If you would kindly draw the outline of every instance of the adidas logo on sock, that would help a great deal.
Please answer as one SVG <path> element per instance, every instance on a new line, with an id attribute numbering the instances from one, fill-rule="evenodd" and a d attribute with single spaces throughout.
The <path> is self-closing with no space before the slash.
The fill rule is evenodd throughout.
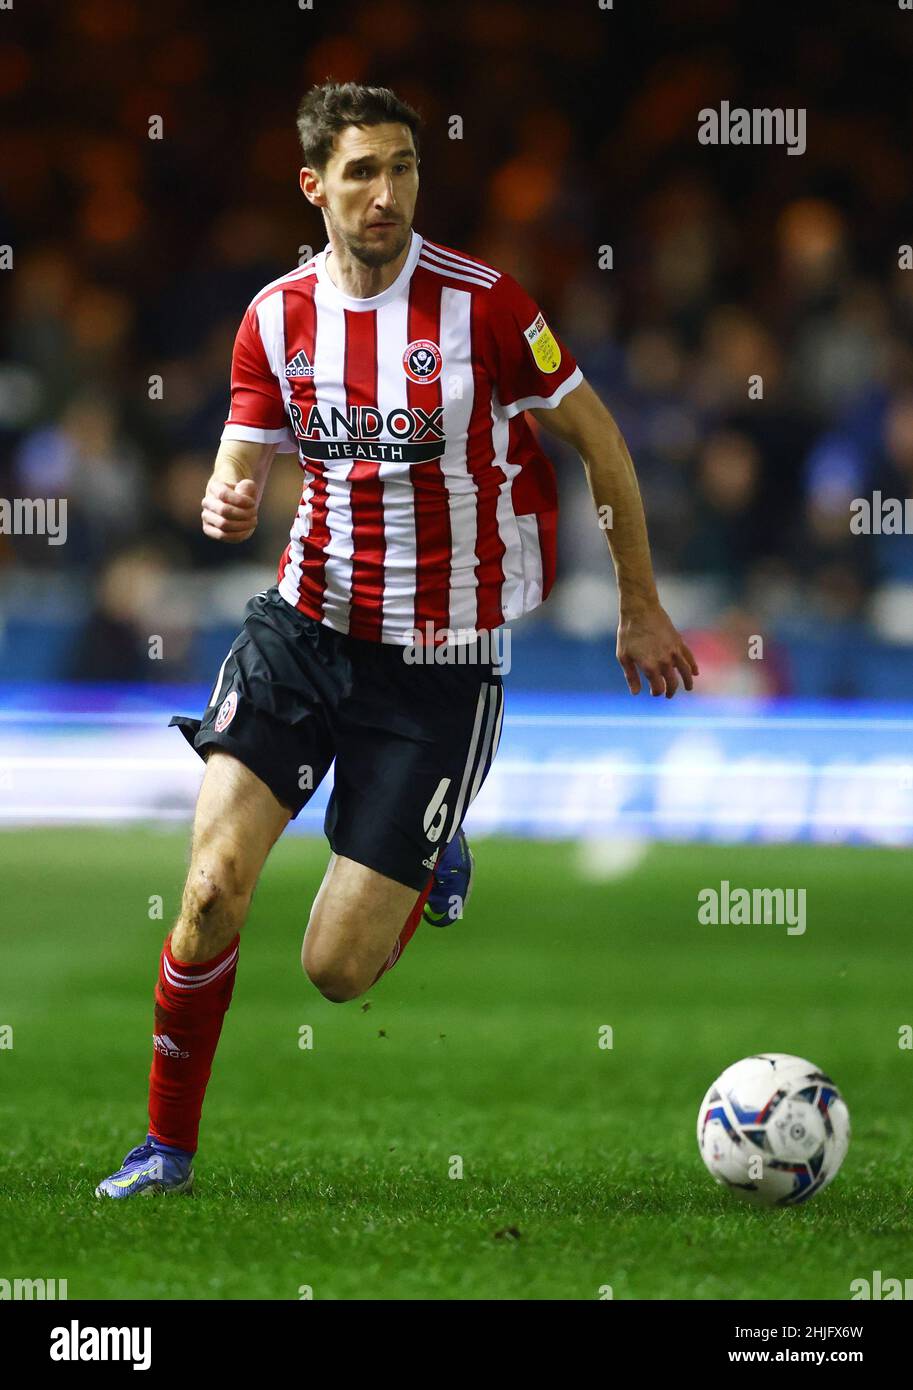
<path id="1" fill-rule="evenodd" d="M 287 365 L 284 373 L 286 378 L 312 378 L 314 374 L 314 369 L 303 350 L 297 353 Z"/>
<path id="2" fill-rule="evenodd" d="M 156 1035 L 153 1036 L 153 1042 L 155 1050 L 168 1057 L 185 1059 L 190 1057 L 190 1053 L 179 1048 L 168 1035 Z"/>

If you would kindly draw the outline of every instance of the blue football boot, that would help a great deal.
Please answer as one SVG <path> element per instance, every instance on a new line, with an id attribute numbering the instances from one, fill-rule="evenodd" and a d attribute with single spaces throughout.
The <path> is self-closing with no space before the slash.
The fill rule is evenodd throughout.
<path id="1" fill-rule="evenodd" d="M 462 916 L 470 897 L 474 872 L 474 859 L 463 830 L 459 829 L 454 837 L 444 849 L 433 872 L 433 884 L 423 910 L 423 920 L 436 927 L 446 927 Z"/>
<path id="2" fill-rule="evenodd" d="M 95 1196 L 120 1199 L 141 1195 L 156 1195 L 166 1193 L 191 1193 L 193 1185 L 193 1154 L 162 1144 L 148 1135 L 144 1144 L 133 1148 L 126 1156 L 120 1169 L 97 1186 Z"/>

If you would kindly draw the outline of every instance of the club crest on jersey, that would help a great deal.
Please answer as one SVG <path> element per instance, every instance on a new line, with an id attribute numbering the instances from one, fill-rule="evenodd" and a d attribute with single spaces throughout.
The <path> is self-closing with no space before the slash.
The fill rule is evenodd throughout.
<path id="1" fill-rule="evenodd" d="M 543 373 L 550 374 L 557 370 L 561 362 L 561 351 L 541 312 L 524 333 L 538 367 Z"/>
<path id="2" fill-rule="evenodd" d="M 314 378 L 314 369 L 304 351 L 300 350 L 287 365 L 284 373 L 286 378 Z"/>
<path id="3" fill-rule="evenodd" d="M 439 347 L 433 341 L 421 339 L 410 342 L 403 355 L 403 367 L 406 375 L 414 384 L 430 384 L 439 378 L 442 368 L 442 357 Z"/>
<path id="4" fill-rule="evenodd" d="M 214 722 L 214 732 L 219 733 L 224 731 L 232 721 L 237 710 L 238 698 L 237 692 L 232 689 L 223 701 Z"/>

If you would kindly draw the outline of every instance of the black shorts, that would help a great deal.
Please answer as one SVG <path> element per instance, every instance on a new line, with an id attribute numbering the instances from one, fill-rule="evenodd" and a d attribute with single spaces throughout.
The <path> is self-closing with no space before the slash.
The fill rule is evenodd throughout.
<path id="1" fill-rule="evenodd" d="M 243 627 L 221 668 L 202 720 L 176 715 L 171 721 L 204 759 L 211 746 L 224 748 L 253 771 L 296 817 L 335 761 L 334 784 L 323 827 L 333 850 L 421 892 L 440 851 L 453 838 L 490 769 L 498 745 L 503 712 L 503 687 L 500 672 L 489 660 L 470 664 L 408 664 L 405 647 L 351 638 L 297 611 L 273 588 L 248 602 Z"/>

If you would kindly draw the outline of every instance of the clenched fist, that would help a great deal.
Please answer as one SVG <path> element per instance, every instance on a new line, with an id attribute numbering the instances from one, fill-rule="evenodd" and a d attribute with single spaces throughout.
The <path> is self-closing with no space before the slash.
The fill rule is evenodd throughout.
<path id="1" fill-rule="evenodd" d="M 258 517 L 257 484 L 251 479 L 243 479 L 232 486 L 211 476 L 202 502 L 202 527 L 204 534 L 213 539 L 229 543 L 243 542 L 251 536 L 256 528 Z"/>

